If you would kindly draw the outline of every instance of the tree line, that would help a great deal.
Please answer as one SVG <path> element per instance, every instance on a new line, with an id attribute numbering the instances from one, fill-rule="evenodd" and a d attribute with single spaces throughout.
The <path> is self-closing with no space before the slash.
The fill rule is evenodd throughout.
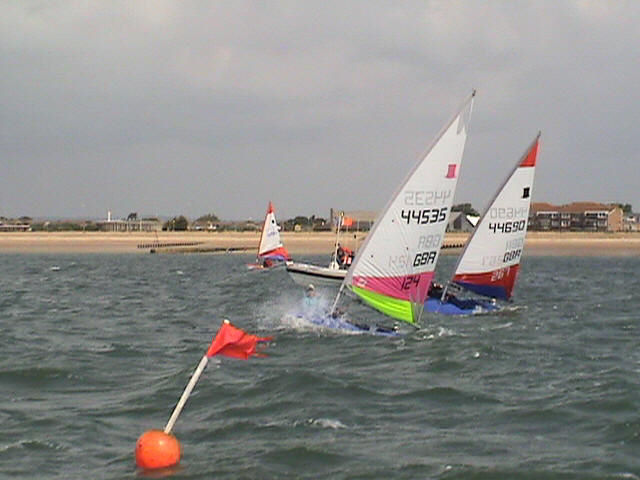
<path id="1" fill-rule="evenodd" d="M 163 231 L 208 230 L 221 231 L 250 231 L 259 230 L 262 226 L 262 221 L 242 221 L 224 222 L 214 213 L 208 213 L 191 221 L 184 215 L 175 216 L 161 224 Z M 0 224 L 7 224 L 30 225 L 33 231 L 100 231 L 99 222 L 89 221 L 42 221 L 34 222 L 32 218 L 27 216 L 22 216 L 18 218 L 8 218 L 0 215 Z M 299 215 L 280 222 L 281 228 L 285 231 L 293 231 L 299 229 L 305 231 L 331 231 L 334 227 L 333 222 L 325 218 L 314 215 L 306 216 Z M 471 203 L 461 203 L 453 206 L 452 211 L 474 216 L 480 215 L 473 207 Z M 618 203 L 624 214 L 630 214 L 634 211 L 631 204 Z M 133 212 L 126 218 L 130 221 L 138 221 L 137 213 Z M 366 222 L 359 228 L 366 231 L 370 225 Z M 156 218 L 143 218 L 142 220 L 160 221 Z"/>

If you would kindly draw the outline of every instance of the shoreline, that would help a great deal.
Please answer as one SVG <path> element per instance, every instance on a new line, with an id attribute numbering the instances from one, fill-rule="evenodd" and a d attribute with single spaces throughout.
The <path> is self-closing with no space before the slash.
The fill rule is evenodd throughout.
<path id="1" fill-rule="evenodd" d="M 256 252 L 261 232 L 136 232 L 122 233 L 100 232 L 0 232 L 0 253 L 49 253 L 53 254 L 70 253 L 74 254 L 91 253 L 133 253 L 148 254 L 151 248 L 138 248 L 138 245 L 159 243 L 164 244 L 196 244 L 202 250 L 219 250 L 224 252 L 230 249 L 240 249 L 239 253 L 251 254 Z M 524 255 L 541 256 L 640 256 L 640 233 L 532 232 L 527 233 Z M 282 232 L 282 241 L 292 256 L 329 254 L 334 246 L 335 234 L 328 232 Z M 341 235 L 341 243 L 351 248 L 360 246 L 366 234 L 358 232 L 356 241 L 352 232 Z M 467 233 L 448 233 L 445 237 L 444 245 L 462 245 L 468 237 Z M 461 248 L 443 248 L 442 255 L 459 254 Z M 171 253 L 189 253 L 189 246 L 171 248 Z M 168 249 L 160 248 L 158 254 Z"/>

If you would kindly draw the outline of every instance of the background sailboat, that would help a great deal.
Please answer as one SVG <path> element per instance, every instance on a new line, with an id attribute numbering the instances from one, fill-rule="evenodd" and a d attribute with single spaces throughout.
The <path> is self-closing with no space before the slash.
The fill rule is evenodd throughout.
<path id="1" fill-rule="evenodd" d="M 276 221 L 274 209 L 270 200 L 263 225 L 255 263 L 247 265 L 249 269 L 259 269 L 268 268 L 277 264 L 277 262 L 282 262 L 291 260 L 289 253 L 283 245 L 280 236 L 280 228 Z"/>
<path id="2" fill-rule="evenodd" d="M 299 285 L 305 286 L 311 283 L 317 286 L 338 288 L 341 284 L 345 277 L 347 272 L 347 266 L 340 264 L 337 254 L 341 230 L 344 219 L 344 214 L 342 211 L 336 221 L 336 238 L 334 247 L 329 264 L 327 267 L 307 263 L 295 262 L 287 262 L 286 267 L 287 271 L 294 282 Z"/>
<path id="3" fill-rule="evenodd" d="M 490 203 L 469 239 L 459 259 L 450 283 L 443 292 L 432 292 L 427 303 L 427 310 L 445 314 L 466 314 L 498 309 L 494 302 L 471 299 L 462 300 L 454 296 L 447 297 L 447 290 L 460 290 L 479 295 L 490 299 L 505 300 L 511 299 L 518 273 L 526 235 L 531 197 L 540 138 L 540 132 L 517 163 Z"/>
<path id="4" fill-rule="evenodd" d="M 415 324 L 420 319 L 438 258 L 455 193 L 467 135 L 467 127 L 471 112 L 475 92 L 473 92 L 454 117 L 446 126 L 426 153 L 414 167 L 384 209 L 360 249 L 341 286 L 332 309 L 334 311 L 345 286 L 367 304 L 392 318 Z"/>

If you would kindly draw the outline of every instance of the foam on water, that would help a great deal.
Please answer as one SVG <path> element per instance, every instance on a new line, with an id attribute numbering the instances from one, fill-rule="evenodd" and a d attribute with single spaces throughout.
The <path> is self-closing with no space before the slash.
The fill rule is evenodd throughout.
<path id="1" fill-rule="evenodd" d="M 319 418 L 317 419 L 308 419 L 307 422 L 308 423 L 315 426 L 336 430 L 341 429 L 345 429 L 348 427 L 340 421 L 336 419 Z"/>

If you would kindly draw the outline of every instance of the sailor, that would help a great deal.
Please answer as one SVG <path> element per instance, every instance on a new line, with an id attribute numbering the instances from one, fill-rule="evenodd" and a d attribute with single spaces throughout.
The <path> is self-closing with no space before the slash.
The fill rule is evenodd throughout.
<path id="1" fill-rule="evenodd" d="M 339 242 L 337 245 L 336 255 L 336 259 L 338 263 L 341 268 L 345 265 L 344 264 L 345 251 Z"/>
<path id="2" fill-rule="evenodd" d="M 305 294 L 304 303 L 305 307 L 315 307 L 317 304 L 316 290 L 313 284 L 308 284 L 306 288 L 305 289 Z"/>
<path id="3" fill-rule="evenodd" d="M 352 250 L 346 247 L 343 247 L 343 259 L 342 263 L 344 267 L 344 268 L 348 268 L 351 264 L 354 257 L 354 254 Z"/>
<path id="4" fill-rule="evenodd" d="M 432 298 L 440 299 L 442 295 L 443 291 L 443 285 L 435 282 L 431 282 L 431 283 L 428 294 L 429 297 Z"/>

